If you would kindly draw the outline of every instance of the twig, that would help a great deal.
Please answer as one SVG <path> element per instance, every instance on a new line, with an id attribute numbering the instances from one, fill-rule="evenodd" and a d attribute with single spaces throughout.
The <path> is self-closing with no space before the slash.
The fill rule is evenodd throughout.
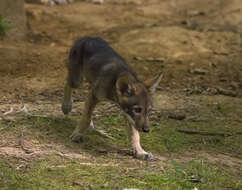
<path id="1" fill-rule="evenodd" d="M 160 82 L 162 81 L 160 80 L 164 77 L 163 76 L 162 72 L 161 72 L 156 80 L 152 86 L 151 88 L 150 86 L 150 90 L 151 94 L 155 92 L 156 88 L 158 87 Z"/>
<path id="2" fill-rule="evenodd" d="M 2 144 L 1 143 L 0 148 L 4 147 L 8 145 L 8 143 L 4 143 L 6 144 Z"/>
<path id="3" fill-rule="evenodd" d="M 220 136 L 225 137 L 234 135 L 238 135 L 242 134 L 242 132 L 232 133 L 217 133 L 213 132 L 199 131 L 189 130 L 177 129 L 177 131 L 182 133 L 189 134 L 195 134 L 207 136 Z"/>
<path id="4" fill-rule="evenodd" d="M 35 114 L 27 113 L 26 116 L 33 117 L 47 118 L 49 117 L 47 115 L 43 115 Z"/>
<path id="5" fill-rule="evenodd" d="M 33 152 L 33 151 L 30 150 L 25 148 L 24 145 L 24 137 L 23 130 L 21 130 L 21 133 L 19 137 L 19 145 L 23 151 L 27 154 L 29 154 Z"/>
<path id="6" fill-rule="evenodd" d="M 13 112 L 13 107 L 11 107 L 10 110 L 4 113 L 3 112 L 3 116 L 5 116 Z"/>
<path id="7" fill-rule="evenodd" d="M 23 131 L 22 129 L 19 137 L 19 143 L 18 143 L 21 148 L 25 151 L 24 144 L 24 138 Z"/>
<path id="8" fill-rule="evenodd" d="M 105 137 L 113 140 L 115 139 L 104 131 L 99 129 L 100 130 L 95 129 L 95 133 L 96 132 Z"/>
<path id="9" fill-rule="evenodd" d="M 242 135 L 242 132 L 237 132 L 232 135 Z"/>
<path id="10" fill-rule="evenodd" d="M 220 87 L 217 87 L 217 90 L 219 94 L 226 96 L 236 97 L 237 95 L 237 93 L 233 91 L 224 89 Z"/>
<path id="11" fill-rule="evenodd" d="M 186 115 L 182 114 L 172 114 L 168 115 L 168 118 L 178 120 L 184 120 L 186 117 Z"/>
<path id="12" fill-rule="evenodd" d="M 23 108 L 19 109 L 21 110 L 16 111 L 16 113 L 22 113 L 20 112 L 27 113 L 28 113 L 28 111 L 25 104 L 24 104 Z"/>

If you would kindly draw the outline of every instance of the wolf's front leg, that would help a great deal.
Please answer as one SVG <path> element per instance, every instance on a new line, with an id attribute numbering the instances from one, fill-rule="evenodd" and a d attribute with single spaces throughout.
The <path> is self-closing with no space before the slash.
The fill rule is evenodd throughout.
<path id="1" fill-rule="evenodd" d="M 91 126 L 89 125 L 94 125 L 91 122 L 91 116 L 94 109 L 97 103 L 97 99 L 96 98 L 91 91 L 89 94 L 87 101 L 85 103 L 84 111 L 80 122 L 76 127 L 71 136 L 70 137 L 72 141 L 76 142 L 80 142 L 82 140 L 82 136 L 85 131 Z"/>
<path id="2" fill-rule="evenodd" d="M 148 160 L 155 160 L 155 158 L 152 154 L 145 151 L 143 149 L 141 146 L 140 141 L 140 136 L 138 131 L 131 123 L 127 122 L 128 123 L 127 125 L 127 129 L 128 137 L 131 142 L 132 150 L 133 148 L 134 157 L 139 158 L 137 159 Z"/>
<path id="3" fill-rule="evenodd" d="M 64 90 L 64 96 L 62 104 L 62 111 L 65 115 L 69 113 L 72 109 L 72 97 L 71 99 L 72 90 L 68 83 L 68 81 L 65 85 Z"/>

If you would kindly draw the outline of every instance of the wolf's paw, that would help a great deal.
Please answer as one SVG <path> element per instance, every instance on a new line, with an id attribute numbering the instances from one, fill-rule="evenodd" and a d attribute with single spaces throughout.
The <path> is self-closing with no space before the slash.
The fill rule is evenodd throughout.
<path id="1" fill-rule="evenodd" d="M 62 111 L 66 116 L 70 111 L 71 113 L 72 107 L 72 102 L 67 103 L 63 102 L 62 105 Z"/>
<path id="2" fill-rule="evenodd" d="M 78 143 L 83 141 L 82 134 L 79 132 L 74 131 L 71 135 L 70 138 L 72 141 Z"/>
<path id="3" fill-rule="evenodd" d="M 95 127 L 93 122 L 92 119 L 88 128 L 89 131 L 94 131 L 95 129 Z"/>
<path id="4" fill-rule="evenodd" d="M 138 159 L 149 161 L 154 161 L 157 159 L 152 155 L 154 154 L 150 153 L 145 152 L 143 153 L 135 153 L 134 157 Z"/>

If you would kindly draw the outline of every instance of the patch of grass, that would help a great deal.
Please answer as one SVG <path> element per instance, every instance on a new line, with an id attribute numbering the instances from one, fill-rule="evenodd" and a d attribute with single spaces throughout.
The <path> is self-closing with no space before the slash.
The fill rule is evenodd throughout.
<path id="1" fill-rule="evenodd" d="M 242 29 L 238 29 L 237 32 L 240 36 L 242 39 Z"/>
<path id="2" fill-rule="evenodd" d="M 226 120 L 210 120 L 203 122 L 181 121 L 169 119 L 159 119 L 159 120 L 151 122 L 151 133 L 140 133 L 141 137 L 141 143 L 145 150 L 158 154 L 170 153 L 174 152 L 179 153 L 185 151 L 187 152 L 195 150 L 197 151 L 201 150 L 206 151 L 230 153 L 240 155 L 242 155 L 242 140 L 241 135 L 223 136 L 215 136 L 194 134 L 192 135 L 182 133 L 177 131 L 177 129 L 181 129 L 194 131 L 203 131 L 215 133 L 233 134 L 240 130 L 240 123 Z M 101 149 L 106 151 L 116 149 L 115 151 L 120 151 L 117 149 L 130 148 L 125 129 L 125 120 L 117 114 L 113 114 L 111 115 L 107 115 L 97 119 L 94 118 L 94 123 L 97 129 L 105 131 L 111 138 L 94 131 L 86 133 L 83 138 L 85 140 L 81 143 L 77 144 L 70 141 L 69 137 L 77 124 L 77 118 L 73 117 L 60 117 L 54 118 L 30 117 L 14 122 L 6 123 L 1 126 L 1 132 L 6 135 L 13 130 L 17 131 L 20 129 L 24 128 L 25 132 L 25 136 L 35 139 L 37 139 L 41 142 L 48 143 L 52 142 L 66 144 L 95 153 L 96 150 Z"/>
<path id="3" fill-rule="evenodd" d="M 5 22 L 2 15 L 1 14 L 0 12 L 0 37 L 4 36 L 5 35 L 7 30 L 8 30 L 10 26 Z"/>
<path id="4" fill-rule="evenodd" d="M 118 143 L 123 145 L 127 144 L 127 137 L 125 129 L 125 126 L 126 124 L 124 119 L 123 116 L 121 116 L 117 114 L 110 114 L 112 115 L 107 115 L 101 118 L 98 118 L 96 122 L 97 124 L 96 123 L 97 128 L 101 128 L 103 129 L 109 134 L 113 137 L 115 138 L 116 144 L 118 141 Z"/>
<path id="5" fill-rule="evenodd" d="M 179 164 L 175 162 L 164 171 L 154 170 L 147 166 L 132 168 L 126 168 L 120 165 L 112 166 L 97 165 L 94 163 L 86 165 L 82 165 L 77 161 L 72 161 L 63 159 L 56 157 L 51 157 L 46 160 L 30 164 L 25 168 L 21 170 L 16 170 L 6 163 L 0 162 L 1 169 L 0 174 L 0 188 L 9 190 L 14 189 L 82 189 L 93 189 L 97 190 L 102 189 L 114 189 L 121 190 L 125 188 L 137 188 L 141 190 L 151 189 L 152 190 L 158 190 L 162 189 L 171 190 L 175 189 L 182 190 L 190 190 L 194 188 L 211 190 L 218 189 L 222 190 L 228 188 L 238 190 L 242 187 L 242 181 L 232 179 L 226 172 L 226 171 L 216 166 L 208 165 L 201 160 L 193 161 L 187 163 Z M 110 158 L 105 158 L 107 164 L 110 160 Z M 159 163 L 155 167 L 160 168 Z"/>
<path id="6" fill-rule="evenodd" d="M 88 189 L 109 189 L 122 190 L 125 188 L 136 188 L 140 190 L 147 190 L 145 189 L 158 190 L 162 189 L 171 190 L 175 189 L 182 190 L 190 190 L 195 188 L 208 190 L 219 189 L 231 189 L 238 190 L 242 188 L 242 181 L 238 180 L 236 176 L 232 176 L 232 172 L 221 165 L 217 165 L 206 163 L 202 159 L 181 163 L 174 161 L 167 161 L 165 170 L 163 161 L 158 161 L 153 163 L 139 162 L 130 156 L 123 156 L 121 159 L 108 152 L 117 152 L 121 149 L 129 147 L 125 131 L 125 120 L 116 113 L 109 115 L 105 115 L 99 118 L 93 118 L 97 129 L 103 130 L 113 138 L 108 138 L 96 132 L 88 132 L 84 137 L 84 142 L 80 143 L 72 143 L 68 138 L 77 123 L 77 117 L 27 117 L 23 119 L 11 122 L 1 121 L 1 136 L 12 134 L 18 136 L 20 131 L 24 129 L 24 140 L 37 139 L 39 143 L 51 143 L 62 144 L 76 153 L 83 153 L 88 154 L 91 158 L 78 158 L 70 159 L 53 155 L 48 157 L 41 161 L 33 160 L 19 169 L 16 169 L 19 164 L 13 163 L 9 163 L 0 159 L 0 189 L 12 190 L 25 189 Z M 225 120 L 209 120 L 205 122 L 180 121 L 169 119 L 159 118 L 151 122 L 151 132 L 148 134 L 141 133 L 141 140 L 145 150 L 153 153 L 158 156 L 167 153 L 176 153 L 180 155 L 184 152 L 198 150 L 206 151 L 242 154 L 242 140 L 240 135 L 231 136 L 227 137 L 213 136 L 189 135 L 177 132 L 177 129 L 181 129 L 215 132 L 217 131 L 231 133 L 239 129 L 239 123 Z M 219 110 L 216 107 L 211 110 Z"/>
<path id="7" fill-rule="evenodd" d="M 184 151 L 188 152 L 194 150 L 198 151 L 200 150 L 218 152 L 227 152 L 240 155 L 242 154 L 242 140 L 241 135 L 224 136 L 216 136 L 193 134 L 194 135 L 186 134 L 177 131 L 177 129 L 181 129 L 194 131 L 203 131 L 215 133 L 233 134 L 240 129 L 240 124 L 236 122 L 215 120 L 206 122 L 197 122 L 179 121 L 169 120 L 161 120 L 153 124 L 150 134 L 141 134 L 141 139 L 146 150 L 156 152 L 161 154 L 169 152 L 177 152 L 179 153 Z"/>
<path id="8" fill-rule="evenodd" d="M 51 156 L 41 161 L 32 161 L 26 164 L 26 166 L 16 169 L 18 164 L 9 163 L 0 159 L 0 189 L 68 189 L 109 189 L 122 190 L 125 188 L 137 188 L 141 190 L 149 189 L 154 190 L 164 189 L 169 190 L 177 189 L 184 190 L 190 190 L 196 187 L 200 190 L 204 189 L 209 190 L 217 189 L 221 190 L 230 189 L 238 190 L 242 188 L 242 181 L 233 176 L 231 171 L 223 166 L 206 163 L 202 159 L 181 163 L 173 161 L 167 161 L 165 170 L 163 161 L 159 161 L 152 163 L 140 162 L 129 156 L 120 155 L 117 157 L 109 152 L 115 152 L 119 154 L 119 150 L 124 148 L 127 150 L 129 147 L 125 131 L 125 120 L 116 113 L 109 115 L 105 115 L 99 118 L 93 118 L 97 129 L 102 129 L 113 138 L 108 138 L 96 132 L 88 132 L 84 137 L 84 142 L 80 143 L 72 143 L 68 138 L 77 123 L 77 117 L 27 117 L 14 122 L 9 122 L 1 121 L 1 135 L 6 136 L 10 134 L 18 136 L 20 131 L 24 129 L 24 140 L 37 139 L 39 143 L 49 144 L 50 143 L 62 144 L 76 153 L 83 153 L 88 154 L 91 158 L 80 158 L 68 159 L 64 157 Z M 181 129 L 215 132 L 217 131 L 231 133 L 239 129 L 239 123 L 225 120 L 209 120 L 205 122 L 180 121 L 169 119 L 159 118 L 151 122 L 151 131 L 149 134 L 141 133 L 141 140 L 145 150 L 153 153 L 158 156 L 168 153 L 176 153 L 181 155 L 185 152 L 201 150 L 207 152 L 223 152 L 227 154 L 236 153 L 241 155 L 242 151 L 242 139 L 240 135 L 231 136 L 227 137 L 213 136 L 189 135 L 177 132 L 177 129 Z"/>
<path id="9" fill-rule="evenodd" d="M 230 188 L 235 189 L 239 189 L 242 187 L 241 180 L 232 180 L 226 172 L 226 171 L 216 166 L 209 165 L 202 160 L 194 160 L 196 161 L 191 161 L 187 163 L 176 163 L 174 160 L 172 163 L 172 169 L 168 170 L 162 175 L 159 174 L 147 175 L 147 181 L 152 181 L 155 185 L 153 189 L 159 189 L 159 187 L 165 187 L 168 189 L 178 189 L 182 190 L 189 189 L 193 189 L 196 187 L 199 189 L 205 189 L 209 190 L 218 189 L 225 189 Z"/>

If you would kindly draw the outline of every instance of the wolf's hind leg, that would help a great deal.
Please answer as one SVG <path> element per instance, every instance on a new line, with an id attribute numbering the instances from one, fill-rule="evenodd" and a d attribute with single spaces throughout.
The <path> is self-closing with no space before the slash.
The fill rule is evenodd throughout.
<path id="1" fill-rule="evenodd" d="M 62 111 L 65 115 L 69 113 L 72 109 L 72 99 L 71 94 L 72 96 L 72 90 L 67 81 L 64 88 L 64 96 L 62 104 Z"/>

